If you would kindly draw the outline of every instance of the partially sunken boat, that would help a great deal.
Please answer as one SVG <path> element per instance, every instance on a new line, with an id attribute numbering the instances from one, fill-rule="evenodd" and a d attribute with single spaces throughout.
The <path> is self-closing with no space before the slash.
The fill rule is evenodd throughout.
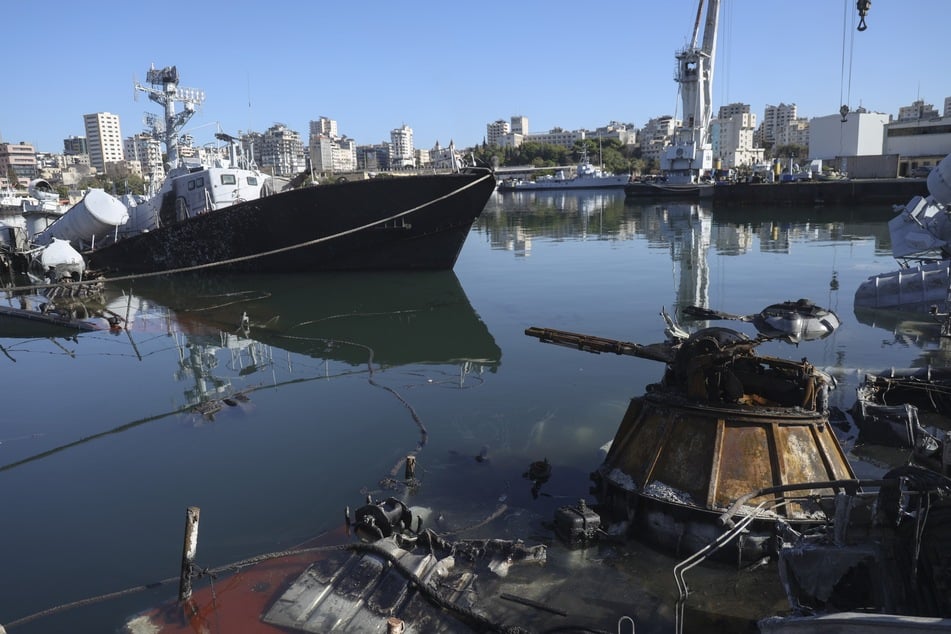
<path id="1" fill-rule="evenodd" d="M 667 364 L 661 382 L 649 385 L 645 395 L 632 399 L 601 466 L 592 475 L 602 525 L 609 534 L 642 538 L 676 553 L 692 554 L 720 541 L 724 531 L 723 514 L 748 528 L 718 554 L 742 563 L 775 554 L 774 533 L 779 521 L 798 527 L 815 525 L 827 519 L 812 497 L 832 495 L 855 476 L 828 420 L 828 391 L 834 387 L 833 379 L 804 360 L 792 361 L 754 354 L 754 348 L 766 338 L 751 339 L 736 331 L 718 327 L 706 328 L 689 335 L 668 319 L 667 342 L 643 345 L 542 328 L 529 328 L 525 333 L 545 341 L 596 353 L 610 352 L 655 360 Z M 735 503 L 746 495 L 743 505 Z"/>
<path id="2" fill-rule="evenodd" d="M 370 179 L 275 192 L 269 178 L 236 152 L 236 140 L 226 135 L 217 135 L 231 144 L 231 157 L 217 159 L 213 165 L 187 164 L 179 155 L 177 143 L 181 130 L 201 100 L 201 92 L 179 87 L 176 67 L 149 70 L 147 86 L 135 86 L 165 108 L 164 140 L 171 169 L 155 196 L 128 205 L 129 222 L 113 232 L 72 232 L 68 237 L 83 254 L 90 268 L 101 271 L 126 273 L 175 272 L 185 269 L 212 268 L 222 271 L 282 273 L 296 271 L 411 269 L 452 269 L 470 228 L 483 209 L 497 182 L 489 169 L 470 168 L 452 173 Z M 175 102 L 184 102 L 184 110 L 176 113 Z M 53 225 L 67 223 L 67 214 Z"/>

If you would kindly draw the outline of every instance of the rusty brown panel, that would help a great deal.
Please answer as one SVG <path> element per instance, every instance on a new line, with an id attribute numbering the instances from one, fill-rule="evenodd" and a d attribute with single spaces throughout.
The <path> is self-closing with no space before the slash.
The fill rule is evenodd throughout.
<path id="1" fill-rule="evenodd" d="M 773 485 L 774 477 L 768 430 L 771 426 L 755 425 L 729 425 L 725 427 L 722 447 L 719 457 L 719 478 L 714 498 L 717 509 L 729 507 L 739 497 Z M 757 504 L 763 500 L 757 499 L 752 504 Z"/>
<path id="2" fill-rule="evenodd" d="M 617 435 L 609 456 L 604 462 L 609 471 L 616 468 L 632 478 L 639 487 L 643 486 L 646 478 L 654 462 L 658 447 L 662 445 L 667 429 L 666 417 L 658 415 L 658 410 L 648 404 L 643 407 L 632 402 L 628 410 L 633 420 L 630 424 L 630 433 L 624 434 L 624 438 L 619 440 Z M 636 418 L 632 411 L 636 408 Z"/>
<path id="3" fill-rule="evenodd" d="M 671 413 L 672 425 L 668 441 L 658 456 L 656 467 L 650 477 L 651 482 L 659 482 L 689 494 L 697 505 L 702 505 L 707 500 L 713 453 L 716 436 L 716 418 L 675 415 Z"/>
<path id="4" fill-rule="evenodd" d="M 644 398 L 632 398 L 622 420 L 616 432 L 611 446 L 605 459 L 604 463 L 613 463 L 616 459 L 616 453 L 619 447 L 625 447 L 629 442 L 629 437 L 635 431 L 637 422 L 640 420 L 640 414 L 643 408 Z"/>
<path id="5" fill-rule="evenodd" d="M 815 433 L 818 438 L 818 443 L 823 451 L 828 463 L 827 468 L 829 472 L 831 480 L 850 479 L 854 479 L 855 475 L 848 460 L 837 439 L 831 425 L 825 424 L 817 428 Z"/>
<path id="6" fill-rule="evenodd" d="M 714 460 L 712 460 L 711 471 L 709 480 L 710 484 L 708 488 L 705 504 L 706 508 L 716 508 L 716 492 L 719 485 L 721 460 L 715 458 L 722 454 L 725 430 L 725 420 L 719 417 L 716 422 L 716 434 L 714 442 L 713 452 Z"/>
<path id="7" fill-rule="evenodd" d="M 824 448 L 816 443 L 809 425 L 776 426 L 778 450 L 782 452 L 785 460 L 785 471 L 781 475 L 783 484 L 830 480 L 831 475 L 827 470 L 823 454 Z"/>

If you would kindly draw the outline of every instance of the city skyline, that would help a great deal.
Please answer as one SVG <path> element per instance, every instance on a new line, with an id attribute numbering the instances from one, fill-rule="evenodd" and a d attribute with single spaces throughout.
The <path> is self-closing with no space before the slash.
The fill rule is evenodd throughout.
<path id="1" fill-rule="evenodd" d="M 450 5 L 436 13 L 421 3 L 383 4 L 371 10 L 355 5 L 270 7 L 267 15 L 276 19 L 244 23 L 250 14 L 173 1 L 160 15 L 180 16 L 187 29 L 166 28 L 149 9 L 107 0 L 101 10 L 88 15 L 81 6 L 63 5 L 44 30 L 45 38 L 69 42 L 92 61 L 81 70 L 70 70 L 59 47 L 31 47 L 28 68 L 57 69 L 21 82 L 20 95 L 10 94 L 0 104 L 0 138 L 7 143 L 27 142 L 42 152 L 62 152 L 64 138 L 83 135 L 83 115 L 102 111 L 119 115 L 124 139 L 143 130 L 142 116 L 159 108 L 142 95 L 133 100 L 133 78 L 143 83 L 149 66 L 177 66 L 183 86 L 204 90 L 207 101 L 185 129 L 200 143 L 210 142 L 218 128 L 228 133 L 265 130 L 279 121 L 306 138 L 310 121 L 325 116 L 337 121 L 340 133 L 367 145 L 389 141 L 389 132 L 405 124 L 414 130 L 416 148 L 454 142 L 460 148 L 483 142 L 487 123 L 517 115 L 529 117 L 531 134 L 552 129 L 591 129 L 614 120 L 642 127 L 650 118 L 681 113 L 674 77 L 674 51 L 686 45 L 696 16 L 697 0 L 675 0 L 665 3 L 607 1 L 579 13 L 576 4 L 556 2 L 509 5 L 491 0 L 475 5 Z M 765 106 L 796 103 L 800 116 L 809 118 L 837 113 L 842 103 L 896 116 L 899 108 L 920 99 L 941 109 L 944 98 L 951 95 L 951 79 L 937 72 L 947 0 L 880 1 L 872 4 L 865 32 L 856 32 L 855 1 L 804 0 L 796 5 L 764 5 L 754 0 L 722 0 L 713 92 L 714 109 L 733 102 L 747 103 L 760 120 Z M 102 37 L 103 16 L 117 24 L 137 26 L 122 37 Z M 117 43 L 130 50 L 117 55 Z"/>

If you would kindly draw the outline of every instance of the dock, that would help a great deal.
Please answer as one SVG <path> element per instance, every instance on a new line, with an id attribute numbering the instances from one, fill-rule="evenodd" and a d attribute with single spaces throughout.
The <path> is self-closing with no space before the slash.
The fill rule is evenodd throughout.
<path id="1" fill-rule="evenodd" d="M 739 183 L 717 184 L 713 189 L 712 199 L 715 206 L 775 205 L 802 206 L 831 205 L 884 205 L 905 204 L 914 196 L 928 196 L 927 179 L 895 178 L 879 179 L 850 179 L 830 181 L 807 181 L 768 183 Z"/>

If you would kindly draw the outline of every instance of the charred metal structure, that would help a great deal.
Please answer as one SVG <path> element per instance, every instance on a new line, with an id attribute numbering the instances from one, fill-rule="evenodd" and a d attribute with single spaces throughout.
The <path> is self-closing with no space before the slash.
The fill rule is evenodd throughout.
<path id="1" fill-rule="evenodd" d="M 834 385 L 831 378 L 804 360 L 793 361 L 754 354 L 754 348 L 766 338 L 751 339 L 728 328 L 712 327 L 688 335 L 669 320 L 667 343 L 643 345 L 541 328 L 528 328 L 526 335 L 590 352 L 610 352 L 661 361 L 667 365 L 661 382 L 647 386 L 646 394 L 632 399 L 602 465 L 592 475 L 601 521 L 608 535 L 641 537 L 677 553 L 693 553 L 718 539 L 725 529 L 719 517 L 748 492 L 770 490 L 733 509 L 735 516 L 752 516 L 746 532 L 719 553 L 746 563 L 776 553 L 775 530 L 778 520 L 793 526 L 815 525 L 828 519 L 813 498 L 837 494 L 836 482 L 854 481 L 853 473 L 828 421 L 828 392 Z"/>

